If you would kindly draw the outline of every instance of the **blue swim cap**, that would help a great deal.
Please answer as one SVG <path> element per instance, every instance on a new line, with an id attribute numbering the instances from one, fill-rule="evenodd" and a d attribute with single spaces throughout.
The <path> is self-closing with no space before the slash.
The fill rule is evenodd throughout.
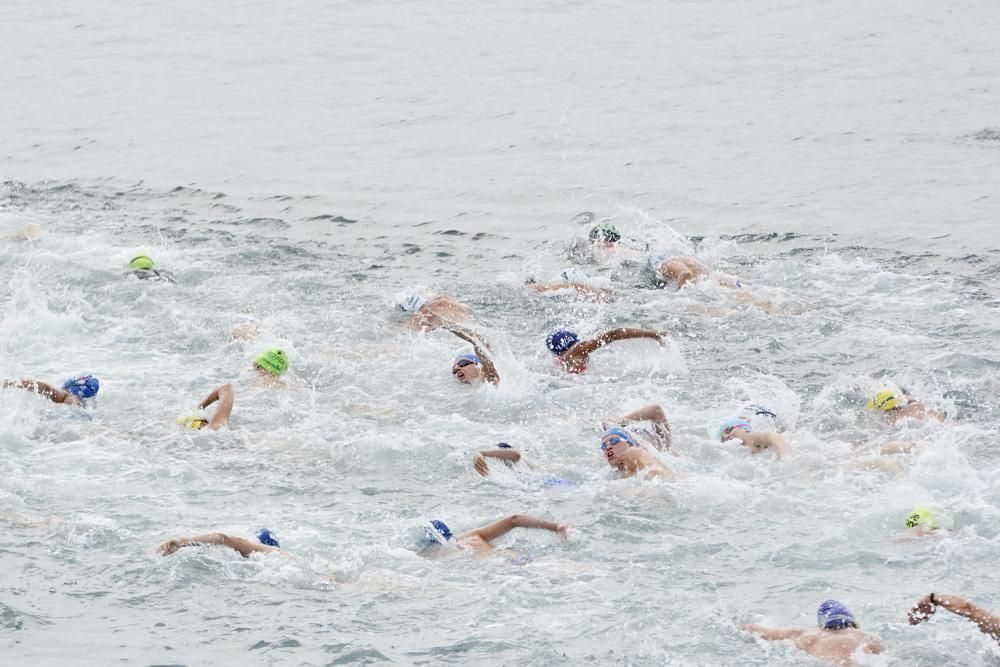
<path id="1" fill-rule="evenodd" d="M 602 437 L 602 441 L 609 436 L 617 436 L 626 441 L 632 446 L 638 446 L 634 437 L 628 432 L 622 428 L 615 426 L 608 429 L 607 430 Z"/>
<path id="2" fill-rule="evenodd" d="M 726 437 L 725 432 L 732 428 L 738 427 L 743 428 L 749 432 L 753 430 L 749 422 L 745 419 L 738 417 L 727 420 L 721 423 L 717 431 L 717 436 L 722 442 L 726 442 Z"/>
<path id="3" fill-rule="evenodd" d="M 452 539 L 453 535 L 451 531 L 445 523 L 439 520 L 431 520 L 428 524 L 424 526 L 422 538 L 417 541 L 417 551 L 420 552 L 434 546 L 437 546 Z"/>
<path id="4" fill-rule="evenodd" d="M 832 630 L 839 630 L 850 627 L 857 628 L 858 626 L 853 614 L 843 604 L 836 600 L 831 599 L 823 602 L 819 607 L 817 613 L 817 623 L 820 628 Z"/>
<path id="5" fill-rule="evenodd" d="M 434 528 L 446 541 L 452 539 L 453 533 L 445 523 L 439 520 L 431 520 L 430 523 Z"/>
<path id="6" fill-rule="evenodd" d="M 63 383 L 62 388 L 68 392 L 81 399 L 88 399 L 94 397 L 98 393 L 100 386 L 99 380 L 91 374 L 82 374 L 68 379 Z"/>
<path id="7" fill-rule="evenodd" d="M 261 544 L 280 548 L 279 542 L 275 535 L 272 532 L 265 528 L 261 528 L 256 532 L 256 537 Z"/>
<path id="8" fill-rule="evenodd" d="M 481 364 L 481 359 L 476 355 L 472 353 L 468 353 L 457 356 L 454 360 L 453 365 L 459 361 L 465 359 L 472 361 L 474 364 L 479 365 Z"/>
<path id="9" fill-rule="evenodd" d="M 560 355 L 568 350 L 580 340 L 575 332 L 568 330 L 555 330 L 548 334 L 546 340 L 546 344 L 549 350 L 556 355 Z"/>

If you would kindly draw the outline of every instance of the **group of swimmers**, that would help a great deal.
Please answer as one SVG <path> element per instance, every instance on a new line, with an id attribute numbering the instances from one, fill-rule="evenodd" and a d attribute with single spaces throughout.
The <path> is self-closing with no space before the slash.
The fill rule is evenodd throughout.
<path id="1" fill-rule="evenodd" d="M 660 405 L 651 404 L 603 424 L 600 448 L 609 466 L 623 476 L 670 481 L 677 476 L 654 452 L 675 453 L 668 417 Z M 429 296 L 415 292 L 401 295 L 398 308 L 409 315 L 406 327 L 419 331 L 445 330 L 471 345 L 473 350 L 452 359 L 452 376 L 462 384 L 498 384 L 502 381 L 490 348 L 471 328 L 472 318 L 469 307 L 444 294 Z M 819 605 L 816 630 L 781 630 L 749 624 L 740 628 L 767 640 L 790 639 L 805 652 L 846 665 L 857 650 L 874 654 L 883 650 L 879 639 L 861 631 L 851 611 L 837 600 L 828 600 Z M 543 529 L 566 539 L 568 527 L 545 519 L 514 514 L 479 528 L 455 534 L 442 520 L 429 520 L 418 548 L 424 555 L 451 543 L 474 552 L 490 551 L 493 541 L 516 528 Z M 549 332 L 544 343 L 564 372 L 577 375 L 587 372 L 592 354 L 617 341 L 648 338 L 662 345 L 670 341 L 670 332 L 620 326 L 588 339 L 566 328 Z M 748 404 L 734 417 L 721 423 L 716 433 L 720 441 L 745 447 L 752 453 L 772 452 L 777 460 L 790 453 L 779 416 L 764 404 Z M 649 263 L 657 287 L 672 285 L 680 290 L 692 282 L 713 278 L 725 288 L 744 289 L 744 282 L 731 276 L 716 274 L 692 258 L 656 256 Z M 3 380 L 0 387 L 27 389 L 60 404 L 86 408 L 100 391 L 100 380 L 90 373 L 70 377 L 58 387 L 36 379 Z M 263 527 L 253 540 L 217 533 L 169 539 L 158 550 L 165 556 L 189 546 L 220 545 L 246 556 L 280 550 L 279 538 Z M 938 606 L 975 621 L 982 631 L 1000 641 L 1000 620 L 958 596 L 932 593 L 918 601 L 910 613 L 910 623 L 926 621 Z M 893 423 L 900 419 L 940 419 L 944 417 L 894 386 L 886 386 L 873 394 L 866 405 Z M 176 423 L 190 429 L 215 431 L 227 426 L 234 404 L 234 387 L 228 383 L 216 387 L 197 405 L 201 411 L 215 405 L 214 412 L 179 416 Z M 582 273 L 571 268 L 563 271 L 560 282 L 528 284 L 537 291 L 572 290 L 588 299 L 604 300 L 612 292 L 582 282 Z M 509 465 L 524 464 L 521 453 L 505 442 L 479 452 L 473 456 L 473 467 L 481 476 L 490 474 L 489 459 Z M 275 347 L 256 355 L 252 366 L 263 377 L 275 381 L 290 367 L 287 353 Z M 177 282 L 171 273 L 156 268 L 152 259 L 142 254 L 130 260 L 127 275 L 137 279 Z M 919 534 L 939 529 L 938 522 L 930 508 L 917 507 L 906 516 L 905 525 Z M 621 233 L 610 223 L 600 223 L 591 230 L 588 240 L 598 248 L 608 249 L 621 240 Z M 545 486 L 574 483 L 547 475 Z M 911 443 L 896 443 L 896 451 L 907 451 Z"/>

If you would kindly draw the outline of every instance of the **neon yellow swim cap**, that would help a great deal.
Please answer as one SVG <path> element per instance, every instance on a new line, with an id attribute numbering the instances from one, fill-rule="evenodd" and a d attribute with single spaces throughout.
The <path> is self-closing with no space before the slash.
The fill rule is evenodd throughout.
<path id="1" fill-rule="evenodd" d="M 178 425 L 197 430 L 208 424 L 210 421 L 201 416 L 195 415 L 191 416 L 182 416 L 177 418 L 176 422 Z"/>
<path id="2" fill-rule="evenodd" d="M 868 408 L 886 411 L 904 407 L 906 403 L 904 396 L 898 394 L 890 389 L 883 389 L 877 393 L 866 404 Z"/>
<path id="3" fill-rule="evenodd" d="M 905 523 L 905 528 L 915 528 L 919 526 L 927 526 L 932 529 L 936 529 L 939 527 L 936 518 L 930 509 L 923 507 L 915 507 L 907 516 Z"/>
<path id="4" fill-rule="evenodd" d="M 281 349 L 274 348 L 266 351 L 257 357 L 254 362 L 255 366 L 264 370 L 273 375 L 277 376 L 283 374 L 288 368 L 289 364 L 287 354 Z"/>
<path id="5" fill-rule="evenodd" d="M 128 265 L 130 269 L 137 270 L 143 269 L 148 270 L 154 268 L 154 261 L 149 257 L 142 254 L 131 259 Z"/>

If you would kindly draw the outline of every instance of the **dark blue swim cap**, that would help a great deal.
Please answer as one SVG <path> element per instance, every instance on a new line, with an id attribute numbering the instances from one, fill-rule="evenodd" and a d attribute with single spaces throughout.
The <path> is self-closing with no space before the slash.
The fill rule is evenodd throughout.
<path id="1" fill-rule="evenodd" d="M 546 340 L 546 344 L 549 350 L 556 355 L 560 355 L 568 350 L 580 340 L 575 332 L 568 330 L 556 330 L 548 334 Z"/>
<path id="2" fill-rule="evenodd" d="M 850 627 L 857 628 L 858 626 L 853 614 L 847 607 L 837 600 L 831 599 L 823 602 L 819 607 L 817 613 L 817 623 L 820 628 L 831 630 L 839 630 Z"/>
<path id="3" fill-rule="evenodd" d="M 496 447 L 502 449 L 512 449 L 511 445 L 505 442 L 499 442 L 501 443 L 497 443 Z"/>
<path id="4" fill-rule="evenodd" d="M 452 539 L 453 533 L 445 523 L 439 520 L 431 520 L 430 523 L 446 541 Z"/>
<path id="5" fill-rule="evenodd" d="M 63 383 L 62 388 L 68 392 L 81 399 L 88 399 L 96 396 L 100 388 L 100 384 L 97 378 L 89 374 L 82 374 L 68 379 Z"/>
<path id="6" fill-rule="evenodd" d="M 261 544 L 280 548 L 279 542 L 275 535 L 272 532 L 265 528 L 261 528 L 256 532 L 256 537 Z"/>

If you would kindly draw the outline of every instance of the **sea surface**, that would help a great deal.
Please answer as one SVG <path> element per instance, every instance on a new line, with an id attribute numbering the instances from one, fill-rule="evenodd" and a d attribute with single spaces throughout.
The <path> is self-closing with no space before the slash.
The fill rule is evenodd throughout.
<path id="1" fill-rule="evenodd" d="M 839 598 L 886 644 L 886 654 L 858 659 L 871 665 L 1000 665 L 1000 647 L 965 620 L 940 612 L 924 626 L 908 626 L 905 611 L 928 591 L 959 594 L 1000 613 L 996 557 L 1000 543 L 1000 39 L 1000 5 L 993 1 L 856 3 L 844 1 L 425 2 L 11 2 L 0 16 L 0 376 L 57 383 L 80 371 L 98 374 L 103 388 L 86 413 L 10 388 L 0 394 L 0 665 L 466 664 L 505 665 L 818 665 L 786 642 L 758 642 L 736 629 L 741 622 L 812 628 L 820 601 Z M 669 414 L 678 456 L 660 455 L 681 479 L 665 483 L 616 478 L 600 454 L 601 421 L 656 402 Z M 411 290 L 448 294 L 468 305 L 502 375 L 499 388 L 462 386 L 451 375 L 451 360 L 470 347 L 447 332 L 408 332 L 396 298 Z M 546 531 L 514 531 L 488 556 L 418 556 L 414 546 L 429 518 L 465 531 L 518 512 L 570 525 L 567 542 Z M 781 462 L 718 443 L 716 427 L 748 401 L 764 402 L 786 418 L 792 455 Z M 559 372 L 543 342 L 550 329 L 569 326 L 587 338 L 617 325 L 672 331 L 669 344 L 629 340 L 597 352 L 587 374 Z M 684 254 L 741 280 L 739 291 L 709 281 L 677 291 L 651 288 L 645 261 L 658 254 Z M 156 547 L 167 538 L 221 531 L 247 538 L 266 525 L 289 553 L 244 558 L 222 548 L 189 548 L 164 559 Z M 891 381 L 946 415 L 944 422 L 887 424 L 863 407 L 870 394 Z M 225 381 L 237 387 L 230 429 L 197 434 L 174 423 Z M 572 266 L 615 295 L 605 304 L 525 288 Z M 495 467 L 487 479 L 473 472 L 472 454 L 503 440 L 520 449 L 539 475 Z M 901 539 L 905 515 L 917 504 L 934 508 L 946 528 L 933 538 Z M 292 366 L 278 387 L 262 382 L 250 367 L 271 346 L 287 350 Z M 147 254 L 178 279 L 174 285 L 122 277 L 135 254 Z M 585 237 L 598 221 L 612 221 L 624 236 L 614 251 L 594 250 Z M 897 440 L 919 443 L 914 454 L 879 458 L 878 447 Z M 577 483 L 546 487 L 544 473 Z"/>

